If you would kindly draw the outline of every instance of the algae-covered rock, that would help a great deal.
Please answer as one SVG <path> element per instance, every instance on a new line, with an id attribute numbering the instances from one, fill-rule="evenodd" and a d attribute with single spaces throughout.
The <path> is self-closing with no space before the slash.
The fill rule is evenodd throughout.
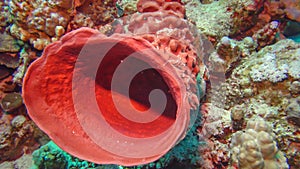
<path id="1" fill-rule="evenodd" d="M 16 109 L 20 107 L 23 103 L 22 97 L 20 93 L 9 93 L 4 96 L 4 97 L 1 101 L 1 106 L 3 110 L 7 112 L 11 112 Z"/>
<path id="2" fill-rule="evenodd" d="M 0 33 L 0 52 L 18 52 L 20 49 L 20 47 L 17 40 L 5 32 L 4 33 Z"/>

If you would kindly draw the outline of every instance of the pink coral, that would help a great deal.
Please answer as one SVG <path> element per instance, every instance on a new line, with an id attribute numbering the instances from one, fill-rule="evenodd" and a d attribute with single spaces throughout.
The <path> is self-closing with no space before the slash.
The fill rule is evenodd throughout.
<path id="1" fill-rule="evenodd" d="M 164 4 L 165 8 L 156 12 L 151 13 L 144 11 L 146 4 L 154 9 L 153 1 L 147 1 L 137 8 L 143 13 L 117 20 L 112 24 L 107 36 L 95 30 L 87 28 L 81 28 L 67 34 L 59 41 L 47 46 L 42 56 L 30 66 L 24 80 L 23 95 L 30 117 L 64 150 L 80 158 L 98 163 L 112 163 L 126 165 L 134 165 L 148 163 L 161 157 L 185 136 L 187 129 L 193 122 L 193 118 L 199 107 L 199 85 L 196 76 L 203 76 L 204 66 L 201 61 L 202 57 L 195 53 L 204 54 L 203 49 L 198 49 L 193 46 L 201 47 L 203 43 L 195 30 L 191 29 L 189 23 L 183 19 L 181 15 L 173 11 L 184 11 L 179 2 L 154 2 Z M 158 90 L 162 93 L 158 97 L 152 93 Z M 137 69 L 141 71 L 134 76 L 130 75 Z M 155 108 L 156 104 L 160 105 L 165 101 L 165 107 L 159 106 Z"/>

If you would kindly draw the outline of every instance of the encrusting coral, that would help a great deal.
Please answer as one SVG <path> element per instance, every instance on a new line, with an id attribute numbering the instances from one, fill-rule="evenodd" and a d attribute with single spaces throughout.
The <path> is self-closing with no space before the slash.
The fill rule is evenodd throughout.
<path id="1" fill-rule="evenodd" d="M 37 140 L 41 137 L 39 136 L 38 135 L 38 131 L 36 128 L 35 124 L 26 117 L 23 115 L 15 115 L 5 114 L 1 111 L 0 128 L 0 138 L 1 136 L 0 144 L 0 151 L 1 155 L 0 160 L 1 162 L 9 160 L 13 160 L 18 158 L 24 154 L 29 153 L 30 153 L 36 148 L 40 145 L 39 144 L 36 140 Z"/>
<path id="2" fill-rule="evenodd" d="M 217 93 L 211 97 L 212 101 L 215 98 L 224 98 L 222 103 L 216 102 L 218 107 L 231 111 L 232 131 L 228 130 L 225 136 L 229 136 L 236 131 L 243 130 L 246 126 L 246 125 L 250 118 L 262 117 L 266 122 L 274 124 L 273 127 L 274 138 L 277 142 L 278 147 L 286 156 L 289 164 L 298 165 L 298 161 L 292 160 L 300 155 L 294 152 L 300 149 L 297 145 L 299 138 L 299 128 L 296 127 L 297 116 L 298 104 L 295 98 L 299 97 L 299 56 L 299 44 L 297 44 L 291 40 L 282 40 L 272 45 L 266 46 L 257 52 L 253 51 L 241 58 L 239 62 L 229 75 L 227 80 L 217 88 Z M 228 144 L 229 140 L 220 139 L 213 137 L 211 140 L 215 139 L 220 140 Z"/>
<path id="3" fill-rule="evenodd" d="M 299 6 L 300 3 L 299 0 L 281 0 L 277 1 L 271 0 L 242 0 L 224 1 L 226 0 L 215 1 L 208 3 L 201 3 L 200 1 L 194 0 L 190 1 L 184 0 L 183 2 L 187 9 L 187 18 L 196 24 L 199 30 L 203 33 L 208 36 L 213 43 L 218 42 L 221 38 L 225 36 L 229 36 L 240 40 L 248 36 L 252 36 L 256 32 L 264 27 L 273 21 L 279 21 L 280 23 L 278 29 L 283 30 L 287 22 L 291 20 L 295 21 L 299 21 L 300 16 L 299 11 L 300 7 Z"/>
<path id="4" fill-rule="evenodd" d="M 82 27 L 88 27 L 96 29 L 110 22 L 114 20 L 113 19 L 117 17 L 116 1 L 114 0 L 106 0 L 102 1 L 94 0 L 74 0 L 74 5 L 73 10 L 72 17 L 68 25 L 68 31 L 74 30 L 79 28 Z"/>

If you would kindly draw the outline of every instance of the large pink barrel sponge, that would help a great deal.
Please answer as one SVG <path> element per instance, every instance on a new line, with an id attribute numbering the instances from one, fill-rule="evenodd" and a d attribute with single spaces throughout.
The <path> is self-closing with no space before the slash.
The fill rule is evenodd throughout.
<path id="1" fill-rule="evenodd" d="M 192 33 L 187 30 L 188 26 L 182 21 L 174 20 L 173 16 L 164 18 L 161 12 L 153 15 L 159 24 L 160 19 L 164 20 L 164 27 L 154 25 L 151 32 L 144 33 L 141 28 L 148 23 L 138 24 L 129 21 L 140 16 L 133 16 L 121 22 L 127 30 L 122 30 L 116 25 L 116 31 L 126 34 L 113 33 L 111 37 L 89 28 L 81 28 L 66 34 L 58 41 L 46 47 L 41 57 L 31 64 L 24 79 L 23 90 L 23 98 L 29 114 L 32 119 L 56 144 L 69 153 L 82 159 L 101 164 L 116 164 L 128 166 L 148 163 L 156 160 L 164 155 L 184 137 L 187 131 L 199 109 L 200 91 L 199 82 L 195 76 L 201 76 L 202 64 L 191 42 L 193 40 Z M 173 21 L 180 23 L 179 28 L 173 28 Z M 171 24 L 166 24 L 167 20 Z M 138 34 L 133 32 L 138 30 Z"/>

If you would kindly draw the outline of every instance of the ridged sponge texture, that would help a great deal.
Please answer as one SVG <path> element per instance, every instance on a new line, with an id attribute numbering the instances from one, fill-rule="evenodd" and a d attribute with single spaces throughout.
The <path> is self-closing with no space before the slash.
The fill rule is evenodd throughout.
<path id="1" fill-rule="evenodd" d="M 278 148 L 275 140 L 274 134 L 271 129 L 270 125 L 261 118 L 259 118 L 252 120 L 248 121 L 247 126 L 245 130 L 236 132 L 232 137 L 231 142 L 231 149 L 232 147 L 231 153 L 232 165 L 237 166 L 241 169 L 277 169 L 279 168 L 284 169 L 288 169 L 288 165 L 286 159 L 284 155 Z"/>

